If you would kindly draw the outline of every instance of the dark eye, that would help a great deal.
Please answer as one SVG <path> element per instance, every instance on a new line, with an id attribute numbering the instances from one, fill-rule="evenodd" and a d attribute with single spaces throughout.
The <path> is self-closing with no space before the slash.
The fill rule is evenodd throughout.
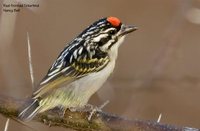
<path id="1" fill-rule="evenodd" d="M 108 33 L 111 35 L 114 35 L 116 32 L 116 30 L 112 30 Z"/>

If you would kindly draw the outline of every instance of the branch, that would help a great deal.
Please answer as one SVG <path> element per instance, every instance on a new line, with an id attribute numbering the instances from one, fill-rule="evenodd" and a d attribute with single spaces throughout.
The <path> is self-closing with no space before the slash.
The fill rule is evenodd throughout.
<path id="1" fill-rule="evenodd" d="M 59 117 L 59 112 L 55 110 L 56 111 L 50 111 L 42 113 L 37 115 L 33 120 L 51 126 L 56 126 L 78 130 L 130 130 L 134 130 L 147 131 L 145 130 L 152 131 L 150 130 L 157 131 L 165 130 L 176 131 L 182 131 L 186 130 L 195 131 L 198 129 L 183 127 L 179 127 L 168 125 L 158 123 L 154 121 L 131 120 L 119 116 L 113 115 L 103 112 L 96 112 L 92 117 L 91 121 L 88 121 L 88 117 L 90 113 L 90 111 L 77 112 L 71 112 L 67 110 L 64 115 L 64 117 Z M 2 97 L 1 95 L 0 100 L 0 113 L 6 117 L 16 120 L 21 105 L 25 103 L 25 100 L 16 100 L 15 98 L 7 97 Z"/>

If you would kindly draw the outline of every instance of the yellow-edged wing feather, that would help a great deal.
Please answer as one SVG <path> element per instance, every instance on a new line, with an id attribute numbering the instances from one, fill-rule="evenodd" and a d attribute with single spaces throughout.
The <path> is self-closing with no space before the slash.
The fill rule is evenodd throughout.
<path id="1" fill-rule="evenodd" d="M 108 64 L 109 60 L 108 56 L 106 56 L 99 58 L 95 58 L 87 60 L 85 59 L 81 59 L 81 58 L 75 61 L 69 66 L 58 71 L 59 72 L 54 73 L 54 75 L 50 76 L 52 78 L 47 82 L 43 82 L 46 81 L 50 78 L 49 77 L 48 74 L 43 80 L 40 85 L 39 89 L 36 90 L 33 94 L 33 98 L 38 98 L 49 94 L 47 93 L 60 87 L 60 85 L 65 84 L 65 85 L 70 83 L 77 79 L 81 78 L 82 77 L 91 73 L 97 72 L 104 68 L 107 64 Z"/>

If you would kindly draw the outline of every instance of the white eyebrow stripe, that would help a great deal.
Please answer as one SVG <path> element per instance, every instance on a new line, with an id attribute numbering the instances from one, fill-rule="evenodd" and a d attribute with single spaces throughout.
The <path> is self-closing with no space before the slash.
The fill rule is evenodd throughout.
<path id="1" fill-rule="evenodd" d="M 106 33 L 112 30 L 115 30 L 115 28 L 108 28 L 108 29 L 104 31 Z"/>

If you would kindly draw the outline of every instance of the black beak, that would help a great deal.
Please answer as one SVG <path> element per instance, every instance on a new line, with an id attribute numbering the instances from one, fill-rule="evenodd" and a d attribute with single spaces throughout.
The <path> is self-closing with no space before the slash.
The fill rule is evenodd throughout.
<path id="1" fill-rule="evenodd" d="M 123 36 L 134 31 L 138 29 L 138 27 L 129 25 L 122 25 L 120 34 L 119 35 L 119 36 Z"/>

